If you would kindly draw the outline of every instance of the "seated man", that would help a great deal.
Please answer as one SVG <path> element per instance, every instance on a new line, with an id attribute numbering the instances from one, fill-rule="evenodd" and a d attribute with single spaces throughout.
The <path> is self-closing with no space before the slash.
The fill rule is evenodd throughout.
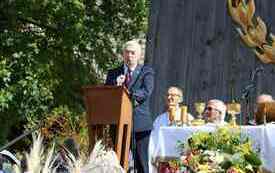
<path id="1" fill-rule="evenodd" d="M 263 113 L 267 111 L 269 113 L 266 113 L 266 114 L 270 115 L 268 117 L 268 121 L 274 121 L 273 114 L 274 110 L 269 109 L 264 111 L 264 109 L 268 109 L 266 108 L 264 108 L 262 104 L 265 103 L 274 102 L 275 100 L 273 100 L 272 96 L 268 94 L 262 94 L 258 96 L 257 95 L 256 102 L 256 106 L 254 112 L 254 119 L 249 121 L 249 124 L 254 125 L 260 124 L 264 123 L 264 118 L 263 116 L 265 113 Z"/>
<path id="2" fill-rule="evenodd" d="M 257 104 L 267 102 L 273 102 L 274 101 L 271 95 L 267 94 L 262 94 L 260 95 L 256 98 L 256 102 Z"/>
<path id="3" fill-rule="evenodd" d="M 181 114 L 181 110 L 179 105 L 182 101 L 183 97 L 183 93 L 181 89 L 177 87 L 170 87 L 167 92 L 166 105 L 167 103 L 167 112 L 165 112 L 158 116 L 155 120 L 153 124 L 153 128 L 154 130 L 158 130 L 160 126 L 169 126 L 170 123 L 168 111 L 172 108 L 175 107 L 177 116 L 181 116 L 178 114 Z M 188 121 L 190 121 L 194 119 L 192 115 L 188 114 L 187 113 L 188 119 Z"/>
<path id="4" fill-rule="evenodd" d="M 211 99 L 213 100 L 209 100 L 206 106 L 205 110 L 203 114 L 206 121 L 206 123 L 212 123 L 220 125 L 224 125 L 227 124 L 224 119 L 225 119 L 226 111 L 226 106 L 223 101 L 215 99 Z"/>

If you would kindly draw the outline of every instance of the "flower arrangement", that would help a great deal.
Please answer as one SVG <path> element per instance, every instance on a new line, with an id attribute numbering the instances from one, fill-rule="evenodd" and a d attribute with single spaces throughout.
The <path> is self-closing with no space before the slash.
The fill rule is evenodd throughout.
<path id="1" fill-rule="evenodd" d="M 176 160 L 170 162 L 169 165 L 179 172 L 184 173 L 230 173 L 256 173 L 260 172 L 260 167 L 262 163 L 257 153 L 253 151 L 252 147 L 251 142 L 248 137 L 241 137 L 240 130 L 225 127 L 217 129 L 215 132 L 199 132 L 195 134 L 188 139 L 186 143 L 180 142 L 178 143 L 178 147 L 182 153 L 180 159 Z"/>

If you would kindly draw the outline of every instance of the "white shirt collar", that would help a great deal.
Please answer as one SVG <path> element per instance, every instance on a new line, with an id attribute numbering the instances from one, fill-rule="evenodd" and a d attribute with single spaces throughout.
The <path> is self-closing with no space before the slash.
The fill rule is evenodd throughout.
<path id="1" fill-rule="evenodd" d="M 124 64 L 124 74 L 128 74 L 127 73 L 129 70 L 129 66 L 128 68 L 127 64 Z M 130 72 L 132 73 L 135 69 L 134 69 Z M 137 66 L 134 68 L 137 68 L 138 64 Z M 131 75 L 132 75 L 132 74 L 131 73 Z"/>

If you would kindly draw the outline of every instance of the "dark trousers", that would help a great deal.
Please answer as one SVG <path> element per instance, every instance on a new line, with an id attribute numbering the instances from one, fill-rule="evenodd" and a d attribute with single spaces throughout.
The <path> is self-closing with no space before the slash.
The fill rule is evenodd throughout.
<path id="1" fill-rule="evenodd" d="M 133 136 L 132 134 L 131 144 L 131 148 L 134 159 L 134 167 L 137 171 L 137 173 L 149 173 L 149 167 L 148 163 L 149 161 L 148 156 L 148 152 L 149 140 L 151 131 L 149 130 L 150 131 L 135 132 Z M 114 143 L 115 143 L 116 131 L 116 127 L 115 125 L 111 125 L 110 130 L 110 134 Z M 133 150 L 134 148 L 134 152 Z"/>
<path id="2" fill-rule="evenodd" d="M 135 157 L 135 168 L 136 168 L 138 173 L 149 173 L 148 158 L 148 149 L 150 134 L 151 131 L 145 131 L 141 132 L 136 132 L 135 135 Z"/>

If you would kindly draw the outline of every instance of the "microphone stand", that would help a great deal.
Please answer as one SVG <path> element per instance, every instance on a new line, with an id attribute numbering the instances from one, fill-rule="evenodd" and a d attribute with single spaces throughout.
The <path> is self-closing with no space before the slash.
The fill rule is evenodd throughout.
<path id="1" fill-rule="evenodd" d="M 252 111 L 250 107 L 251 99 L 251 92 L 255 91 L 256 89 L 256 82 L 255 80 L 258 73 L 263 72 L 264 72 L 264 68 L 261 66 L 259 67 L 258 67 L 254 70 L 251 73 L 250 77 L 250 81 L 248 85 L 243 88 L 241 94 L 242 92 L 241 98 L 245 103 L 245 113 L 243 119 L 244 124 L 248 124 L 249 120 L 251 119 L 250 114 L 253 113 L 253 109 Z"/>
<path id="2" fill-rule="evenodd" d="M 241 100 L 243 100 L 245 105 L 244 108 L 245 106 L 245 112 L 242 120 L 244 124 L 247 124 L 250 118 L 250 105 L 249 107 L 250 99 L 250 95 L 253 89 L 254 90 L 256 87 L 254 83 L 252 83 L 248 85 L 242 90 L 242 93 Z"/>

